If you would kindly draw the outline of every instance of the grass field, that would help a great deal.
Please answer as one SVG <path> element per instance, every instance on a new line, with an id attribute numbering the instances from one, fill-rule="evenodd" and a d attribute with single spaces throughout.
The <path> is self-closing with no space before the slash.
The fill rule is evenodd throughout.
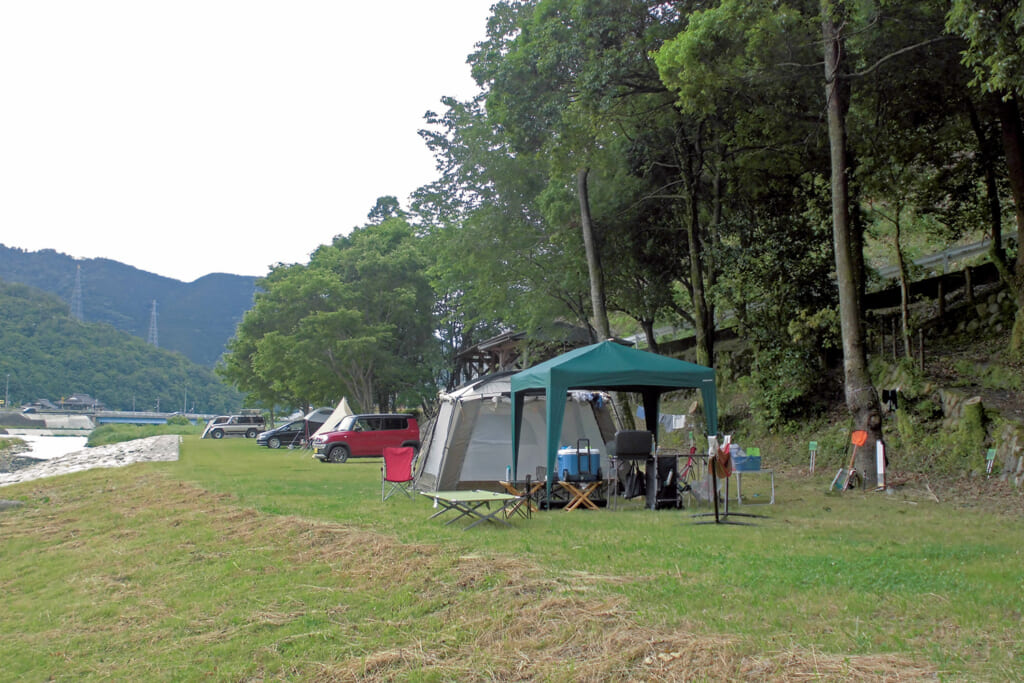
<path id="1" fill-rule="evenodd" d="M 548 511 L 513 521 L 513 528 L 483 525 L 467 531 L 432 520 L 429 499 L 380 501 L 380 460 L 324 465 L 300 451 L 268 451 L 247 440 L 205 441 L 186 436 L 180 461 L 98 470 L 1 488 L 0 497 L 24 503 L 0 512 L 0 681 L 205 680 L 401 681 L 924 680 L 1024 680 L 1023 517 L 934 501 L 933 492 L 826 494 L 832 472 L 777 471 L 777 505 L 746 508 L 764 516 L 751 526 L 699 525 L 689 510 Z"/>

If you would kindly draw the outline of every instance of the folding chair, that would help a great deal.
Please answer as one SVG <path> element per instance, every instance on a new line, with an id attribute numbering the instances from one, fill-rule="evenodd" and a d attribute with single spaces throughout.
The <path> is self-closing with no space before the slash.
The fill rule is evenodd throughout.
<path id="1" fill-rule="evenodd" d="M 413 463 L 416 453 L 416 449 L 410 446 L 402 447 L 384 447 L 383 452 L 384 465 L 381 469 L 382 475 L 382 501 L 386 500 L 394 494 L 400 491 L 411 499 L 411 486 L 413 478 Z"/>

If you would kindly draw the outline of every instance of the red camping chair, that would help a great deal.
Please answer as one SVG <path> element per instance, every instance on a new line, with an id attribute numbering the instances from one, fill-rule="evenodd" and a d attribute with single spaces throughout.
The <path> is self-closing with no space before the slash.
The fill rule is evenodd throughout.
<path id="1" fill-rule="evenodd" d="M 401 491 L 409 498 L 413 498 L 410 491 L 413 478 L 413 463 L 416 453 L 416 449 L 410 446 L 401 447 L 384 447 L 383 452 L 384 465 L 381 470 L 382 474 L 382 501 L 386 500 L 395 493 Z"/>

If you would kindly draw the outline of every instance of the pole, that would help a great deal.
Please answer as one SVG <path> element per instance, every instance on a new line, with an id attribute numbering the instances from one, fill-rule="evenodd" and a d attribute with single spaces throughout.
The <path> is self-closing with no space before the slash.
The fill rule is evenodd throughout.
<path id="1" fill-rule="evenodd" d="M 877 490 L 881 490 L 886 488 L 885 479 L 885 448 L 884 443 L 880 440 L 876 440 L 876 458 Z"/>
<path id="2" fill-rule="evenodd" d="M 9 407 L 9 385 L 10 373 L 7 373 L 6 378 L 5 386 L 5 390 L 4 407 L 7 408 Z"/>

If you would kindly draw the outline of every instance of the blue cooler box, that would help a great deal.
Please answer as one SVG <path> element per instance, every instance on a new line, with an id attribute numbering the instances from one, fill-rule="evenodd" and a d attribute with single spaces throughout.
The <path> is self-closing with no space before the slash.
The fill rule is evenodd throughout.
<path id="1" fill-rule="evenodd" d="M 580 448 L 568 446 L 560 448 L 557 454 L 557 476 L 566 481 L 594 481 L 599 478 L 600 462 L 600 451 L 595 448 Z"/>

